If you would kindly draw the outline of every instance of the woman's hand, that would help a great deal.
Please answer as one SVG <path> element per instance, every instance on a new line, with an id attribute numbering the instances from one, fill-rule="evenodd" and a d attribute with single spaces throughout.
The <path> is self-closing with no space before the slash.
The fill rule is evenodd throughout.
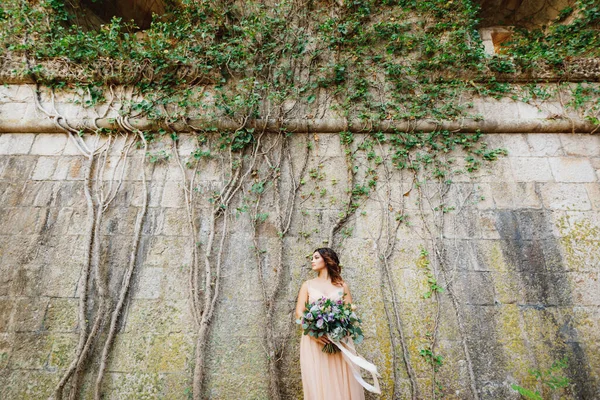
<path id="1" fill-rule="evenodd" d="M 314 337 L 309 335 L 310 338 L 316 341 L 321 344 L 325 345 L 326 344 L 331 343 L 331 342 L 326 336 L 322 336 L 318 338 Z"/>

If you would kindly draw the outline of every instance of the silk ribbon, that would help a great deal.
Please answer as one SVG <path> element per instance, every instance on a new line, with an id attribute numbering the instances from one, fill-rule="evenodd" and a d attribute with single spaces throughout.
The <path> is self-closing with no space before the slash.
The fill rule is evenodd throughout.
<path id="1" fill-rule="evenodd" d="M 327 337 L 342 351 L 343 358 L 350 368 L 356 380 L 367 390 L 372 393 L 381 394 L 381 393 L 377 377 L 380 376 L 375 365 L 369 362 L 359 355 L 355 350 L 351 348 L 343 341 L 348 339 L 346 338 L 339 341 L 334 341 L 328 333 Z M 372 385 L 365 381 L 362 377 L 360 372 L 360 368 L 364 369 L 372 374 L 374 384 Z"/>

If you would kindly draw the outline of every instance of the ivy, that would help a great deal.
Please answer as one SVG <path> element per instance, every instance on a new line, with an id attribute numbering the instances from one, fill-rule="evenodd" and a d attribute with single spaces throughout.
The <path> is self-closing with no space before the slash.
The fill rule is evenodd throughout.
<path id="1" fill-rule="evenodd" d="M 242 121 L 247 117 L 261 119 L 286 101 L 295 101 L 309 110 L 320 102 L 319 90 L 325 89 L 333 96 L 342 115 L 372 121 L 383 120 L 456 119 L 469 115 L 469 108 L 459 100 L 471 94 L 501 98 L 511 94 L 511 85 L 495 80 L 493 74 L 509 74 L 532 67 L 539 61 L 549 62 L 560 70 L 568 57 L 598 57 L 600 49 L 598 26 L 600 11 L 594 0 L 578 0 L 575 5 L 562 11 L 555 22 L 544 28 L 517 31 L 512 42 L 507 45 L 503 56 L 489 57 L 485 55 L 477 30 L 479 6 L 473 1 L 392 1 L 356 0 L 333 5 L 309 1 L 283 1 L 269 8 L 260 2 L 186 1 L 170 4 L 165 15 L 155 16 L 150 28 L 142 32 L 132 23 L 116 17 L 99 29 L 86 31 L 75 24 L 76 18 L 62 0 L 47 0 L 35 3 L 8 0 L 0 7 L 0 56 L 10 61 L 12 75 L 29 75 L 48 85 L 64 85 L 76 80 L 97 88 L 113 82 L 133 84 L 140 93 L 155 98 L 151 103 L 134 105 L 135 115 L 159 120 L 166 117 L 163 105 L 181 109 L 168 117 L 175 120 L 183 118 L 187 110 L 203 107 L 205 115 Z M 213 84 L 217 91 L 215 102 L 206 104 L 196 97 L 193 88 Z M 239 144 L 249 143 L 247 131 Z M 284 115 L 269 115 L 274 119 Z"/>

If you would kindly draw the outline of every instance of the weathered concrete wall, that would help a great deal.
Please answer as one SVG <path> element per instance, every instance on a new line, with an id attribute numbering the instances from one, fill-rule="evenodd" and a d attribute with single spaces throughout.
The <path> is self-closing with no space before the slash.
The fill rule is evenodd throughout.
<path id="1" fill-rule="evenodd" d="M 506 147 L 510 154 L 473 175 L 458 175 L 447 196 L 457 209 L 444 215 L 442 236 L 428 230 L 435 212 L 423 210 L 424 200 L 411 191 L 412 175 L 397 171 L 389 178 L 392 200 L 410 216 L 411 225 L 399 228 L 390 262 L 399 313 L 422 398 L 431 398 L 432 370 L 418 351 L 426 345 L 435 315 L 435 301 L 422 298 L 428 286 L 418 246 L 432 250 L 433 239 L 444 251 L 448 275 L 438 277 L 445 286 L 449 281 L 458 300 L 458 312 L 445 292 L 440 297 L 437 352 L 445 358 L 435 377 L 447 398 L 472 398 L 463 338 L 468 350 L 480 399 L 519 398 L 509 385 L 536 386 L 527 369 L 547 367 L 566 354 L 570 366 L 563 372 L 572 382 L 566 398 L 600 398 L 600 136 L 571 134 L 494 134 L 486 137 L 492 146 Z M 48 398 L 73 356 L 78 340 L 77 312 L 85 242 L 86 199 L 83 192 L 85 160 L 64 134 L 2 134 L 0 144 L 0 399 Z M 146 167 L 151 186 L 149 209 L 143 226 L 140 263 L 134 275 L 134 283 L 109 364 L 105 392 L 107 398 L 189 398 L 195 337 L 189 302 L 188 276 L 192 245 L 187 226 L 181 170 L 172 158 Z M 222 293 L 213 317 L 208 359 L 207 396 L 214 399 L 266 399 L 268 391 L 267 360 L 263 339 L 264 314 L 249 219 L 240 202 L 227 211 L 231 219 L 223 260 Z M 362 203 L 335 246 L 344 267 L 343 274 L 362 313 L 366 338 L 357 350 L 379 366 L 385 399 L 393 398 L 394 366 L 398 369 L 401 398 L 408 398 L 410 391 L 392 318 L 389 314 L 390 294 L 376 256 L 381 245 L 382 188 Z M 285 287 L 278 299 L 276 326 L 289 326 L 297 292 L 302 281 L 312 276 L 306 256 L 323 243 L 342 206 L 347 188 L 344 153 L 337 134 L 312 135 L 308 169 L 316 172 L 302 188 L 285 243 Z M 125 269 L 142 192 L 137 164 L 144 152 L 132 148 L 121 187 L 102 224 L 102 263 L 107 266 L 113 292 Z M 197 179 L 200 200 L 196 203 L 200 242 L 205 243 L 207 237 L 208 193 L 227 179 L 217 159 L 202 162 Z M 298 399 L 302 396 L 298 357 L 299 329 L 294 329 L 285 349 L 282 378 L 286 398 Z M 276 246 L 276 232 L 269 220 L 258 233 L 265 250 Z M 307 134 L 292 136 L 293 166 L 300 164 Z M 116 165 L 124 140 L 120 138 L 108 159 L 108 171 Z M 190 136 L 182 137 L 181 154 L 186 160 L 193 149 Z M 170 151 L 170 142 L 153 144 L 153 152 Z M 464 321 L 464 333 L 457 324 L 457 312 Z M 91 392 L 89 381 L 85 386 L 86 399 Z"/>

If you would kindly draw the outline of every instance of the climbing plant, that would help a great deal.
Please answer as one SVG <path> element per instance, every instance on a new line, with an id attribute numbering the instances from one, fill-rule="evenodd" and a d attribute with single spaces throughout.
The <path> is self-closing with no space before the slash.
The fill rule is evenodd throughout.
<path id="1" fill-rule="evenodd" d="M 504 149 L 487 147 L 482 132 L 469 133 L 439 129 L 424 133 L 417 129 L 416 121 L 481 120 L 474 110 L 474 97 L 508 97 L 540 106 L 544 101 L 558 98 L 565 108 L 577 111 L 589 122 L 598 125 L 600 102 L 597 87 L 584 83 L 572 85 L 531 81 L 525 88 L 509 84 L 510 78 L 533 68 L 550 68 L 551 74 L 563 75 L 574 57 L 600 57 L 598 28 L 600 13 L 594 0 L 578 0 L 572 9 L 565 9 L 552 26 L 531 31 L 519 30 L 498 57 L 485 55 L 477 29 L 478 7 L 474 1 L 418 0 L 285 0 L 280 2 L 184 0 L 170 4 L 165 15 L 155 16 L 150 28 L 141 32 L 133 23 L 117 18 L 97 30 L 84 30 L 73 24 L 72 10 L 59 0 L 5 0 L 0 7 L 0 75 L 4 80 L 34 83 L 37 108 L 54 121 L 80 149 L 86 162 L 85 194 L 88 206 L 86 257 L 79 308 L 79 340 L 74 359 L 55 389 L 55 398 L 77 397 L 95 347 L 101 356 L 94 392 L 101 399 L 104 372 L 138 261 L 138 244 L 147 206 L 145 199 L 138 214 L 130 259 L 114 302 L 106 278 L 106 268 L 100 260 L 102 215 L 121 188 L 122 177 L 112 177 L 110 187 L 103 186 L 102 174 L 113 138 L 125 134 L 128 151 L 138 145 L 146 155 L 140 163 L 146 197 L 146 167 L 168 160 L 177 163 L 182 178 L 187 224 L 192 243 L 188 281 L 190 306 L 196 337 L 191 396 L 196 399 L 204 396 L 208 343 L 223 279 L 223 255 L 229 245 L 228 228 L 232 213 L 248 215 L 252 228 L 252 240 L 266 325 L 275 317 L 277 300 L 285 287 L 286 260 L 285 239 L 293 234 L 334 247 L 353 234 L 350 222 L 360 217 L 366 202 L 377 200 L 381 206 L 381 220 L 376 235 L 378 264 L 387 319 L 392 347 L 394 398 L 401 398 L 401 368 L 407 375 L 413 400 L 427 392 L 417 378 L 414 365 L 423 360 L 431 369 L 431 395 L 438 398 L 444 390 L 435 377 L 444 360 L 436 347 L 441 297 L 448 296 L 458 325 L 473 398 L 478 397 L 461 307 L 452 283 L 455 270 L 448 257 L 448 243 L 443 240 L 449 213 L 458 214 L 476 195 L 474 187 L 461 194 L 459 205 L 449 200 L 455 178 L 474 173 L 507 153 Z M 429 285 L 427 297 L 436 304 L 424 347 L 412 353 L 391 268 L 399 228 L 419 224 L 429 249 L 423 249 L 420 257 Z M 281 127 L 291 121 L 344 121 L 338 136 L 347 182 L 330 182 L 344 187 L 342 198 L 330 195 L 320 164 L 309 169 L 308 157 L 318 144 L 318 136 L 306 134 L 301 167 L 293 169 L 290 131 Z M 292 220 L 305 201 L 318 199 L 334 205 L 339 211 L 325 232 L 292 231 Z M 269 373 L 269 396 L 281 399 L 281 362 L 293 317 L 285 334 L 278 336 L 271 326 L 264 335 Z M 55 100 L 58 93 L 92 114 L 92 124 L 80 127 L 60 112 Z M 198 189 L 205 163 L 219 163 L 224 172 L 222 186 L 200 195 Z M 209 235 L 201 240 L 195 204 L 200 196 L 209 202 Z M 180 147 L 180 131 L 191 133 L 196 141 L 194 151 L 184 155 Z M 268 253 L 261 233 L 267 225 L 275 228 L 276 250 Z M 393 121 L 408 121 L 407 130 L 377 128 Z M 152 151 L 152 144 L 163 138 L 171 139 L 171 148 Z M 88 147 L 84 138 L 104 138 L 104 147 Z M 407 182 L 400 196 L 393 196 L 392 181 Z M 154 129 L 136 129 L 138 120 L 149 120 Z M 409 211 L 407 200 L 416 201 L 417 211 Z M 267 279 L 267 265 L 273 268 L 272 279 Z M 97 124 L 107 118 L 110 130 Z"/>

